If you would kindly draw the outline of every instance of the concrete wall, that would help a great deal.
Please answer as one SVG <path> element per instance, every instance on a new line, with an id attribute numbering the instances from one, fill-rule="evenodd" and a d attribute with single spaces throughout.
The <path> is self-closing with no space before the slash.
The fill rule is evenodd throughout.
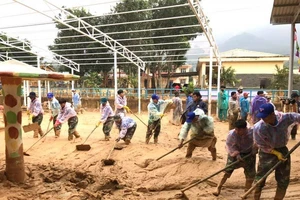
<path id="1" fill-rule="evenodd" d="M 277 64 L 280 68 L 281 70 L 283 67 L 283 62 L 281 61 L 268 61 L 264 62 L 223 62 L 222 64 L 225 68 L 229 68 L 231 66 L 236 72 L 236 74 L 249 74 L 247 75 L 254 74 L 275 74 L 276 72 L 275 67 Z"/>

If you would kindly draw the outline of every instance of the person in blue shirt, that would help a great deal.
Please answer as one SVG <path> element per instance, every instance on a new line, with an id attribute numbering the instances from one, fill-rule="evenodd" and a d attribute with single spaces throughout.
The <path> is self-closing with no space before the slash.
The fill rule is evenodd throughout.
<path id="1" fill-rule="evenodd" d="M 74 109 L 77 113 L 77 115 L 79 110 L 77 109 L 80 109 L 80 105 L 81 101 L 80 95 L 75 91 L 77 90 L 72 90 L 73 94 L 72 99 Z"/>
<path id="2" fill-rule="evenodd" d="M 240 111 L 241 119 L 242 119 L 246 121 L 247 121 L 247 119 L 250 109 L 250 105 L 248 97 L 248 93 L 244 92 L 246 93 L 243 93 L 243 97 L 240 98 L 240 105 L 241 113 Z"/>

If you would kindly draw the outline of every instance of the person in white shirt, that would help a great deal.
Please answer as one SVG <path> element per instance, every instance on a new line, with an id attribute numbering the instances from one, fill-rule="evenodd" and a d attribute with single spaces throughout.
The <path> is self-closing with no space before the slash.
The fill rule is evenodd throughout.
<path id="1" fill-rule="evenodd" d="M 59 113 L 61 108 L 59 103 L 58 100 L 57 100 L 52 92 L 49 92 L 47 95 L 47 97 L 50 102 L 51 116 L 49 120 L 49 121 L 53 121 L 53 126 L 54 126 Z M 61 126 L 60 124 L 59 126 L 54 128 L 55 135 L 55 139 L 56 138 L 60 136 L 60 132 Z"/>

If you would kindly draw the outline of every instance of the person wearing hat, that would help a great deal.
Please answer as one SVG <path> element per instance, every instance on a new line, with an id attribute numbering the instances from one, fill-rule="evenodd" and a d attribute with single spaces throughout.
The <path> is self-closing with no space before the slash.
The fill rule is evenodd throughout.
<path id="1" fill-rule="evenodd" d="M 180 120 L 181 116 L 183 112 L 182 103 L 182 99 L 181 101 L 180 95 L 178 91 L 175 91 L 174 94 L 175 95 L 172 99 L 174 107 L 173 112 L 172 121 L 170 122 L 174 125 L 179 126 L 181 125 Z"/>
<path id="2" fill-rule="evenodd" d="M 231 91 L 231 96 L 229 100 L 228 117 L 229 126 L 229 130 L 230 130 L 234 129 L 234 125 L 237 120 L 239 115 L 240 109 L 239 103 L 237 99 L 237 95 L 235 91 L 233 91 L 232 93 Z"/>
<path id="3" fill-rule="evenodd" d="M 108 101 L 107 98 L 101 98 L 100 101 L 100 109 L 101 117 L 99 121 L 96 125 L 97 127 L 102 123 L 103 123 L 103 127 L 102 130 L 105 136 L 104 140 L 107 141 L 109 141 L 110 137 L 110 133 L 113 125 L 114 124 L 114 120 L 113 118 L 114 114 L 113 110 Z"/>
<path id="4" fill-rule="evenodd" d="M 244 91 L 243 96 L 244 97 L 240 98 L 239 105 L 240 103 L 240 108 L 241 112 L 240 110 L 241 119 L 244 119 L 246 122 L 250 111 L 250 103 L 248 97 L 249 93 L 245 92 Z"/>
<path id="5" fill-rule="evenodd" d="M 68 130 L 68 140 L 71 141 L 73 140 L 73 136 L 74 134 L 75 138 L 80 138 L 80 136 L 76 129 L 76 128 L 78 124 L 78 119 L 76 111 L 70 106 L 72 105 L 65 100 L 67 99 L 60 99 L 59 102 L 61 108 L 60 112 L 57 117 L 54 125 L 55 129 L 56 130 L 60 131 L 61 127 L 61 124 L 68 122 L 69 129 Z"/>
<path id="6" fill-rule="evenodd" d="M 74 109 L 77 113 L 78 114 L 80 107 L 81 100 L 80 96 L 76 91 L 74 88 L 72 91 L 73 92 L 72 101 Z"/>
<path id="7" fill-rule="evenodd" d="M 240 101 L 240 99 L 243 98 L 243 86 L 239 86 L 237 90 L 237 99 L 239 103 Z"/>
<path id="8" fill-rule="evenodd" d="M 251 111 L 252 123 L 254 124 L 260 120 L 256 117 L 259 110 L 260 106 L 267 103 L 267 99 L 265 97 L 265 92 L 263 91 L 258 91 L 256 96 L 253 99 L 251 103 Z"/>
<path id="9" fill-rule="evenodd" d="M 232 165 L 233 162 L 239 161 L 237 164 L 224 170 L 224 174 L 217 187 L 215 192 L 213 192 L 213 195 L 217 196 L 220 194 L 222 186 L 224 185 L 228 178 L 230 178 L 234 170 L 240 168 L 244 168 L 244 173 L 246 178 L 245 187 L 245 191 L 247 191 L 251 188 L 256 172 L 255 166 L 256 162 L 256 158 L 257 148 L 255 144 L 254 146 L 253 139 L 253 128 L 248 128 L 246 120 L 240 119 L 235 122 L 235 129 L 229 131 L 226 142 L 226 149 L 228 153 L 226 166 Z M 243 158 L 248 155 L 250 157 Z"/>
<path id="10" fill-rule="evenodd" d="M 292 103 L 292 112 L 294 112 L 299 113 L 300 111 L 300 105 L 299 98 L 299 94 L 295 92 L 294 91 L 291 95 Z M 298 124 L 297 124 L 295 125 L 294 125 L 291 131 L 291 139 L 294 140 L 296 139 L 296 136 L 298 128 Z"/>
<path id="11" fill-rule="evenodd" d="M 272 104 L 267 103 L 260 106 L 256 117 L 260 119 L 254 126 L 254 143 L 258 146 L 259 150 L 259 159 L 257 171 L 255 178 L 255 182 L 256 181 L 260 180 L 272 167 L 278 163 L 279 160 L 283 162 L 275 168 L 275 178 L 277 182 L 277 187 L 275 197 L 274 199 L 279 200 L 284 199 L 288 185 L 289 185 L 291 165 L 291 160 L 290 155 L 286 156 L 289 151 L 286 145 L 287 145 L 289 138 L 289 126 L 295 123 L 300 123 L 300 113 L 288 113 L 274 112 L 274 108 Z M 264 186 L 266 181 L 266 177 L 255 189 L 254 198 L 256 200 L 260 199 L 262 189 Z"/>
<path id="12" fill-rule="evenodd" d="M 115 99 L 116 110 L 115 114 L 122 113 L 124 113 L 125 116 L 125 109 L 128 113 L 130 111 L 129 107 L 127 105 L 127 99 L 123 90 L 121 89 L 117 91 L 117 95 L 118 94 L 116 98 Z"/>
<path id="13" fill-rule="evenodd" d="M 188 143 L 187 152 L 185 157 L 187 158 L 191 158 L 193 152 L 196 147 L 207 147 L 210 152 L 211 152 L 212 160 L 216 160 L 217 152 L 216 154 L 216 149 L 215 144 L 216 146 L 217 139 L 214 134 L 214 127 L 213 118 L 206 115 L 205 114 L 203 110 L 198 108 L 194 111 L 188 113 L 186 121 L 182 127 L 179 135 L 179 139 L 180 143 L 179 142 L 178 148 L 182 148 L 184 140 L 186 140 L 189 130 L 191 130 L 191 138 L 195 138 Z"/>
<path id="14" fill-rule="evenodd" d="M 220 121 L 226 121 L 227 119 L 228 102 L 228 98 L 227 91 L 225 91 L 226 86 L 221 86 L 220 88 L 220 92 L 218 94 L 218 100 L 217 104 L 218 108 L 218 116 Z"/>
<path id="15" fill-rule="evenodd" d="M 47 93 L 47 97 L 50 102 L 51 116 L 49 120 L 52 121 L 53 121 L 53 127 L 55 124 L 56 120 L 61 108 L 58 100 L 57 100 L 52 92 L 48 92 L 50 93 Z M 61 127 L 59 127 L 62 125 L 59 125 L 59 126 L 54 128 L 55 135 L 55 139 L 56 138 L 60 136 L 60 131 Z"/>
<path id="16" fill-rule="evenodd" d="M 28 112 L 29 118 L 30 119 L 32 120 L 32 123 L 37 123 L 39 126 L 39 128 L 35 130 L 34 129 L 34 133 L 33 137 L 35 138 L 38 138 L 38 135 L 43 136 L 43 132 L 40 126 L 43 120 L 43 117 L 44 111 L 42 107 L 42 105 L 38 98 L 36 97 L 36 93 L 34 92 L 30 92 L 28 97 L 32 100 L 31 101 Z"/>
<path id="17" fill-rule="evenodd" d="M 126 116 L 125 117 L 123 113 L 120 113 L 114 116 L 114 120 L 119 130 L 119 136 L 116 140 L 118 143 L 120 140 L 124 140 L 126 145 L 129 145 L 134 134 L 137 126 L 137 123 L 131 118 Z"/>
<path id="18" fill-rule="evenodd" d="M 154 94 L 151 97 L 150 103 L 149 103 L 147 107 L 148 109 L 148 124 L 145 143 L 148 144 L 150 140 L 153 133 L 154 133 L 154 143 L 157 144 L 158 142 L 158 137 L 160 132 L 161 126 L 161 119 L 164 115 L 164 110 L 167 106 L 168 105 L 173 103 L 172 100 L 168 100 L 164 101 L 165 100 L 160 100 L 158 95 Z"/>

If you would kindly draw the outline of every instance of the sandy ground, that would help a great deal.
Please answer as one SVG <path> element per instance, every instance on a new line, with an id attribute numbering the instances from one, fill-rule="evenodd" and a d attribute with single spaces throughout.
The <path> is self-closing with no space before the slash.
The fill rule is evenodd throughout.
<path id="1" fill-rule="evenodd" d="M 117 129 L 113 128 L 111 141 L 101 141 L 104 137 L 100 126 L 91 136 L 87 142 L 92 148 L 88 151 L 76 151 L 75 145 L 81 143 L 94 128 L 99 116 L 99 112 L 85 112 L 79 115 L 79 122 L 78 131 L 83 139 L 74 143 L 67 141 L 67 124 L 63 126 L 61 137 L 57 139 L 54 138 L 54 131 L 50 133 L 28 152 L 31 156 L 24 157 L 28 177 L 25 183 L 16 185 L 6 180 L 3 172 L 5 168 L 4 139 L 4 133 L 2 129 L 0 133 L 3 138 L 0 142 L 1 149 L 0 154 L 0 200 L 7 199 L 11 200 L 20 199 L 73 199 L 105 199 L 116 200 L 125 199 L 132 200 L 155 199 L 159 200 L 182 199 L 180 190 L 192 183 L 208 176 L 223 168 L 226 161 L 225 140 L 228 132 L 228 124 L 223 122 L 215 122 L 215 133 L 218 139 L 217 146 L 217 153 L 218 157 L 216 161 L 212 161 L 209 151 L 205 148 L 196 148 L 193 157 L 189 159 L 185 159 L 186 146 L 172 153 L 158 161 L 147 162 L 148 159 L 155 159 L 177 147 L 178 142 L 177 137 L 180 127 L 169 123 L 169 116 L 163 118 L 162 129 L 159 139 L 159 144 L 155 145 L 152 140 L 147 146 L 144 142 L 146 127 L 135 116 L 128 114 L 139 123 L 131 144 L 127 147 L 121 140 L 117 145 L 124 148 L 120 150 L 114 150 L 111 156 L 116 162 L 111 166 L 104 166 L 101 160 L 106 159 L 114 144 L 114 139 L 118 137 Z M 211 195 L 221 177 L 222 173 L 184 192 L 188 199 L 214 200 L 237 199 L 243 194 L 244 176 L 242 169 L 237 169 L 226 183 L 219 197 Z M 296 149 L 292 156 L 291 182 L 285 199 L 299 199 L 300 157 L 300 149 Z M 261 199 L 273 199 L 276 186 L 273 173 L 269 177 Z M 23 133 L 24 151 L 38 140 L 32 138 L 33 132 Z M 42 125 L 43 130 L 47 129 L 49 114 L 46 114 Z M 139 118 L 147 123 L 147 114 L 143 113 Z M 289 142 L 289 148 L 295 145 L 299 140 Z M 23 124 L 28 123 L 24 112 L 23 117 Z"/>

